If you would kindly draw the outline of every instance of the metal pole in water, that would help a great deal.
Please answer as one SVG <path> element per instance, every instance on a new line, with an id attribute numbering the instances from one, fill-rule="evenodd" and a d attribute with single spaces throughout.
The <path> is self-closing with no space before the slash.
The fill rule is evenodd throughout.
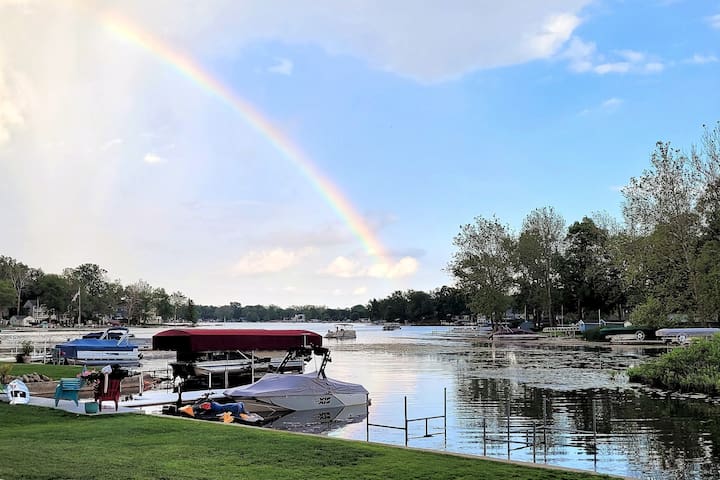
<path id="1" fill-rule="evenodd" d="M 547 416 L 546 407 L 547 397 L 543 395 L 543 442 L 546 446 L 546 438 L 547 420 Z"/>
<path id="2" fill-rule="evenodd" d="M 444 387 L 444 410 L 443 414 L 444 428 L 444 447 L 447 448 L 447 387 Z"/>
<path id="3" fill-rule="evenodd" d="M 508 442 L 507 447 L 507 452 L 508 460 L 510 460 L 510 453 L 511 449 L 510 438 L 510 397 L 508 394 L 506 407 L 507 425 L 507 438 Z"/>
<path id="4" fill-rule="evenodd" d="M 369 442 L 370 419 L 369 418 L 369 395 L 366 395 L 366 404 L 365 402 L 366 410 L 366 441 Z"/>
<path id="5" fill-rule="evenodd" d="M 533 440 L 532 445 L 533 459 L 533 463 L 537 462 L 536 461 L 536 422 L 533 421 Z"/>
<path id="6" fill-rule="evenodd" d="M 593 430 L 593 449 L 594 465 L 595 471 L 597 468 L 597 432 L 596 415 L 595 404 L 595 400 L 593 397 L 592 404 Z"/>
<path id="7" fill-rule="evenodd" d="M 486 419 L 487 418 L 483 417 L 483 455 L 485 456 L 487 455 L 486 450 L 487 443 L 486 430 Z"/>
<path id="8" fill-rule="evenodd" d="M 404 417 L 405 423 L 404 421 L 405 437 L 405 445 L 407 448 L 408 442 L 408 424 L 407 403 L 407 396 L 405 396 L 404 399 Z"/>

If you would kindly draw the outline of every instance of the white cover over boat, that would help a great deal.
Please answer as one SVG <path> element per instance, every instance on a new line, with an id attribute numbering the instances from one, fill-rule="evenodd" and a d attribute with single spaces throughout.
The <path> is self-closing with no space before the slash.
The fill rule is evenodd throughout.
<path id="1" fill-rule="evenodd" d="M 361 385 L 320 377 L 314 372 L 306 374 L 267 374 L 254 384 L 225 390 L 224 395 L 245 403 L 251 411 L 266 409 L 281 409 L 297 411 L 326 408 L 345 407 L 355 405 L 366 405 L 368 400 L 368 391 Z"/>
<path id="2" fill-rule="evenodd" d="M 660 329 L 655 332 L 657 337 L 667 342 L 674 342 L 680 344 L 686 343 L 693 338 L 707 338 L 719 333 L 720 333 L 720 329 L 716 328 L 700 328 L 687 327 L 683 328 L 668 328 Z"/>

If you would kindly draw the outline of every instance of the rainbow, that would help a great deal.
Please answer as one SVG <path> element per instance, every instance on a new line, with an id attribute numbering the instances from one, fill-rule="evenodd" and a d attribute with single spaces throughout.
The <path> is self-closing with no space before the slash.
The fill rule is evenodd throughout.
<path id="1" fill-rule="evenodd" d="M 380 263 L 390 266 L 385 249 L 369 227 L 336 185 L 325 175 L 317 167 L 297 146 L 250 103 L 236 94 L 233 90 L 212 75 L 193 59 L 133 24 L 126 18 L 114 12 L 106 12 L 101 15 L 103 26 L 115 36 L 152 54 L 166 63 L 206 92 L 232 107 L 241 116 L 244 121 L 266 139 L 307 178 L 310 183 L 362 243 L 365 250 Z"/>

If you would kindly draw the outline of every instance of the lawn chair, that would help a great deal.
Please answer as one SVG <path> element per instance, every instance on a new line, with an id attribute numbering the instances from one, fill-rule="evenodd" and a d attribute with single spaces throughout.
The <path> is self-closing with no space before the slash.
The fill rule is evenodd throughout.
<path id="1" fill-rule="evenodd" d="M 108 380 L 107 388 L 105 388 L 105 379 L 100 380 L 95 387 L 94 392 L 94 398 L 97 403 L 98 401 L 99 410 L 102 411 L 102 401 L 114 401 L 116 412 L 118 409 L 118 404 L 120 396 L 120 388 L 121 380 L 110 378 Z"/>
<path id="2" fill-rule="evenodd" d="M 81 389 L 84 384 L 83 380 L 79 378 L 61 378 L 58 385 L 57 385 L 54 397 L 56 408 L 60 399 L 65 399 L 74 401 L 77 407 L 79 404 L 79 394 Z"/>

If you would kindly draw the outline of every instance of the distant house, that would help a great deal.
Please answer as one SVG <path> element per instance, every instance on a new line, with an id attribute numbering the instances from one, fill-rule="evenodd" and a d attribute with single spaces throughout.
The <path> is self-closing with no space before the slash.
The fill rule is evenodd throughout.
<path id="1" fill-rule="evenodd" d="M 50 319 L 50 315 L 48 310 L 46 306 L 39 303 L 39 299 L 34 300 L 27 300 L 23 306 L 23 309 L 32 320 L 32 324 L 37 324 Z"/>

